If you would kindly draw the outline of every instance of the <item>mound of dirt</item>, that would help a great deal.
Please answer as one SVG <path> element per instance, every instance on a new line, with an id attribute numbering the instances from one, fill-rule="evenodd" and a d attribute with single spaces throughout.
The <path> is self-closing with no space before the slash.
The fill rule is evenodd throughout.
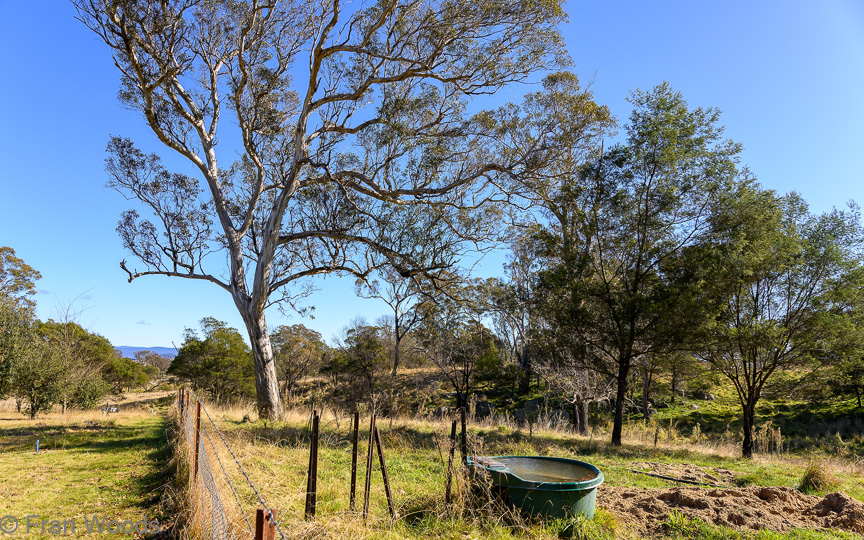
<path id="1" fill-rule="evenodd" d="M 721 485 L 732 485 L 735 477 L 733 472 L 723 468 L 706 468 L 694 465 L 671 464 L 652 462 L 634 462 L 629 464 L 629 468 L 635 471 L 642 471 L 648 473 L 686 480 L 699 483 Z"/>
<path id="2" fill-rule="evenodd" d="M 765 529 L 777 532 L 785 532 L 795 528 L 843 530 L 864 534 L 864 504 L 841 492 L 832 493 L 823 498 L 805 495 L 789 487 L 751 487 L 731 489 L 720 489 L 689 487 L 679 487 L 667 489 L 630 488 L 601 485 L 598 489 L 597 504 L 613 514 L 631 530 L 649 534 L 661 533 L 663 523 L 673 509 L 693 518 L 697 518 L 706 522 L 738 529 L 753 530 Z"/>

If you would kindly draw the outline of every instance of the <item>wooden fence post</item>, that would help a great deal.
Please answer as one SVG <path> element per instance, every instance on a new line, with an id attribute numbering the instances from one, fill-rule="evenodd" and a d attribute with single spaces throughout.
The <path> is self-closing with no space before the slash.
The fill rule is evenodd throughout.
<path id="1" fill-rule="evenodd" d="M 456 443 L 457 420 L 453 420 L 451 426 L 449 455 L 447 467 L 445 497 L 445 504 L 449 505 L 451 501 L 452 470 L 452 467 Z"/>
<path id="2" fill-rule="evenodd" d="M 273 510 L 258 508 L 256 515 L 255 540 L 275 540 L 275 523 L 272 518 L 276 515 Z"/>
<path id="3" fill-rule="evenodd" d="M 374 438 L 373 440 L 376 416 L 373 411 L 370 421 L 370 429 L 367 453 L 367 460 L 364 496 L 363 514 L 364 522 L 368 514 L 371 484 L 371 475 Z"/>
<path id="4" fill-rule="evenodd" d="M 197 477 L 199 469 L 199 458 L 200 436 L 200 421 L 201 405 L 200 401 L 196 399 L 195 441 L 194 467 L 193 470 L 193 482 Z"/>
<path id="5" fill-rule="evenodd" d="M 384 483 L 388 506 L 391 517 L 391 519 L 395 519 L 396 515 L 390 487 L 386 465 L 384 458 L 380 435 L 377 425 L 374 430 L 375 441 Z"/>
<path id="6" fill-rule="evenodd" d="M 357 464 L 359 435 L 359 411 L 354 411 L 353 432 L 352 462 L 351 469 L 351 483 L 350 490 L 349 509 L 355 512 Z"/>

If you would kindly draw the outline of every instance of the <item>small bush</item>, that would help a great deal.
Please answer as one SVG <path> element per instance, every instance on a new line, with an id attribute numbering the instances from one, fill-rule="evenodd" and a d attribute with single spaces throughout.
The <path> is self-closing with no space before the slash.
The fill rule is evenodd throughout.
<path id="1" fill-rule="evenodd" d="M 814 461 L 810 463 L 803 476 L 798 489 L 804 493 L 831 491 L 837 490 L 841 486 L 841 481 L 834 473 L 830 465 L 823 463 L 818 463 Z"/>

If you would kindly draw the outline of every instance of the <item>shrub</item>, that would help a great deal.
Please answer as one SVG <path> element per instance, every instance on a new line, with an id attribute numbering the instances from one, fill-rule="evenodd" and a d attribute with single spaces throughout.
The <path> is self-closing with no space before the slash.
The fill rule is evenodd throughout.
<path id="1" fill-rule="evenodd" d="M 809 464 L 802 478 L 798 488 L 801 492 L 806 493 L 828 491 L 835 491 L 840 487 L 841 481 L 834 473 L 830 465 L 826 463 L 818 463 L 814 461 Z"/>
<path id="2" fill-rule="evenodd" d="M 91 377 L 84 379 L 77 384 L 71 397 L 70 404 L 81 409 L 92 409 L 101 403 L 104 396 L 111 391 L 111 386 L 98 374 Z"/>

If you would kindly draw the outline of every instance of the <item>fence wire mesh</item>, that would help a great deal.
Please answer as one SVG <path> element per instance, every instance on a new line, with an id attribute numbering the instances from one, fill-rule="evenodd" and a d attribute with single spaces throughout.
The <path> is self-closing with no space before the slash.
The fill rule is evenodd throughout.
<path id="1" fill-rule="evenodd" d="M 229 454 L 258 501 L 264 508 L 268 508 L 258 489 L 251 481 L 224 436 L 218 428 L 209 413 L 194 393 L 187 390 L 188 403 L 179 402 L 181 415 L 180 422 L 192 462 L 189 467 L 194 476 L 191 481 L 192 512 L 191 537 L 218 540 L 232 540 L 256 538 L 256 534 L 221 458 L 214 440 L 221 441 L 221 445 Z M 282 539 L 287 538 L 272 515 L 269 519 Z M 200 418 L 196 417 L 199 404 L 201 413 Z M 197 455 L 195 457 L 197 429 Z M 197 474 L 194 468 L 197 461 Z"/>
<path id="2" fill-rule="evenodd" d="M 202 520 L 201 532 L 207 537 L 216 540 L 236 540 L 236 535 L 230 530 L 229 521 L 210 467 L 209 453 L 206 445 L 199 442 L 199 451 L 198 456 L 200 484 L 197 488 Z M 201 425 L 201 431 L 205 432 L 206 428 Z"/>

